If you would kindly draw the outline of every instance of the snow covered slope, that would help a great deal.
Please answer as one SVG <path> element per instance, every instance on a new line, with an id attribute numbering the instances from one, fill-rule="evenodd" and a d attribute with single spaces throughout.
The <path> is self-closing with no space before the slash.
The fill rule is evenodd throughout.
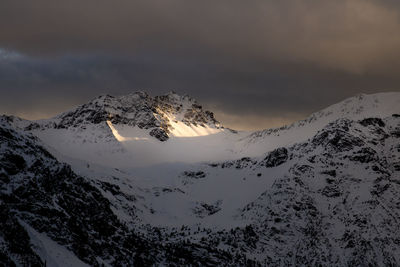
<path id="1" fill-rule="evenodd" d="M 242 153 L 254 156 L 259 155 L 265 151 L 269 151 L 281 146 L 292 145 L 299 142 L 305 141 L 331 122 L 342 118 L 346 118 L 356 120 L 372 117 L 384 118 L 400 112 L 400 93 L 396 92 L 382 93 L 368 95 L 362 94 L 345 100 L 313 114 L 304 120 L 299 121 L 292 124 L 278 128 L 264 130 L 255 132 L 244 138 L 238 143 L 237 147 L 240 147 Z"/>
<path id="2" fill-rule="evenodd" d="M 73 263 L 83 266 L 83 262 L 94 263 L 99 252 L 104 257 L 112 257 L 114 253 L 109 251 L 113 243 L 112 239 L 120 235 L 115 231 L 122 226 L 111 211 L 108 201 L 85 179 L 74 174 L 69 166 L 59 162 L 44 148 L 42 143 L 35 137 L 16 131 L 3 117 L 0 121 L 0 219 L 0 263 L 4 261 L 6 266 L 13 266 L 11 262 L 20 266 L 44 266 L 45 262 L 57 266 L 67 266 Z M 68 251 L 62 255 L 56 254 Z M 125 253 L 121 249 L 118 253 Z"/>
<path id="3" fill-rule="evenodd" d="M 131 185 L 140 188 L 140 196 L 146 205 L 136 205 L 141 211 L 140 219 L 143 223 L 152 225 L 167 233 L 175 233 L 179 228 L 183 237 L 171 235 L 174 240 L 188 239 L 192 242 L 231 251 L 245 251 L 247 257 L 263 265 L 274 266 L 290 265 L 355 266 L 388 266 L 400 264 L 399 228 L 400 206 L 400 114 L 394 114 L 385 118 L 367 118 L 360 120 L 338 119 L 325 126 L 307 141 L 273 150 L 260 157 L 248 157 L 235 160 L 185 166 L 160 166 L 156 169 L 140 171 L 147 177 L 140 178 L 140 172 L 133 170 L 122 175 L 115 174 L 110 182 L 122 189 L 129 183 L 114 179 L 125 175 L 133 175 Z"/>
<path id="4" fill-rule="evenodd" d="M 192 98 L 171 93 L 161 96 L 151 97 L 143 92 L 137 92 L 126 96 L 114 97 L 107 95 L 101 96 L 73 110 L 59 115 L 54 118 L 32 122 L 10 117 L 14 126 L 32 133 L 40 138 L 54 152 L 69 158 L 75 158 L 112 167 L 125 167 L 142 166 L 170 162 L 195 162 L 235 157 L 232 152 L 238 138 L 244 137 L 245 133 L 239 134 L 232 130 L 223 127 L 215 119 L 213 113 L 206 111 Z"/>
<path id="5" fill-rule="evenodd" d="M 226 263 L 232 265 L 243 265 L 246 261 L 246 256 L 241 253 L 241 259 L 234 259 L 231 254 L 212 247 L 206 247 L 200 244 L 187 242 L 183 240 L 160 241 L 167 238 L 162 228 L 155 228 L 139 223 L 128 225 L 118 217 L 124 212 L 116 209 L 122 206 L 110 202 L 106 197 L 117 196 L 117 200 L 123 204 L 131 201 L 129 209 L 135 212 L 136 195 L 122 193 L 118 186 L 98 180 L 90 180 L 75 174 L 69 165 L 60 162 L 46 150 L 38 139 L 31 135 L 19 131 L 10 125 L 6 117 L 1 117 L 0 123 L 0 266 L 141 266 L 181 264 L 186 265 L 213 265 L 219 263 Z M 134 218 L 134 212 L 130 214 Z"/>
<path id="6" fill-rule="evenodd" d="M 152 98 L 143 93 L 137 93 L 124 98 L 103 97 L 49 120 L 31 122 L 12 117 L 0 117 L 0 196 L 2 217 L 7 218 L 0 229 L 0 262 L 38 262 L 45 260 L 62 265 L 67 261 L 93 265 L 167 265 L 172 263 L 180 265 L 329 266 L 400 266 L 400 93 L 364 95 L 348 99 L 289 126 L 250 134 L 232 131 L 222 127 L 199 109 L 194 108 L 203 115 L 191 115 L 194 101 L 174 94 Z M 27 246 L 18 252 L 13 251 L 17 237 L 8 233 L 17 233 Z M 165 132 L 169 138 L 161 140 L 149 133 L 155 129 Z"/>
<path id="7" fill-rule="evenodd" d="M 305 141 L 329 123 L 340 118 L 347 118 L 355 120 L 370 117 L 385 117 L 398 112 L 400 105 L 400 93 L 383 93 L 371 95 L 360 95 L 346 100 L 313 114 L 306 119 L 281 128 L 265 130 L 252 133 L 235 131 L 222 127 L 211 112 L 203 110 L 201 106 L 192 98 L 171 93 L 161 96 L 152 97 L 143 92 L 137 92 L 126 96 L 115 97 L 107 95 L 101 96 L 84 105 L 51 119 L 33 122 L 25 121 L 15 118 L 14 125 L 29 131 L 40 138 L 54 153 L 64 156 L 66 161 L 70 158 L 80 159 L 90 163 L 121 168 L 149 166 L 156 164 L 179 162 L 193 163 L 197 162 L 233 159 L 250 156 L 254 157 L 281 146 L 292 145 L 299 142 Z"/>

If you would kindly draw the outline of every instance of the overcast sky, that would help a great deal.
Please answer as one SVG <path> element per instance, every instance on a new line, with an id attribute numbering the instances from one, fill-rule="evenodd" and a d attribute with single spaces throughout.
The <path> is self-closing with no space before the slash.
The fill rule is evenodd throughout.
<path id="1" fill-rule="evenodd" d="M 388 91 L 400 91 L 400 1 L 392 0 L 248 0 L 203 0 L 199 1 L 157 0 L 136 1 L 132 0 L 72 0 L 64 1 L 0 0 L 0 113 L 12 114 L 31 119 L 49 117 L 83 103 L 103 93 L 119 95 L 138 90 L 145 90 L 152 95 L 162 94 L 171 90 L 192 96 L 212 111 L 223 124 L 238 129 L 259 129 L 277 126 L 303 118 L 311 113 L 343 99 L 361 93 L 374 93 Z"/>

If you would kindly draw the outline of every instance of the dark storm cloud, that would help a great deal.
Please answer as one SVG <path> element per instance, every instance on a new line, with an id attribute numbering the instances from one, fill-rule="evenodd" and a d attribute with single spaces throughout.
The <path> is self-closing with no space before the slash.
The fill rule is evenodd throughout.
<path id="1" fill-rule="evenodd" d="M 300 118 L 327 105 L 361 92 L 398 91 L 400 79 L 400 27 L 399 16 L 400 6 L 397 1 L 360 0 L 318 1 L 313 0 L 285 1 L 236 1 L 187 1 L 169 0 L 129 1 L 125 0 L 111 1 L 100 0 L 70 1 L 17 1 L 1 0 L 0 5 L 0 87 L 0 112 L 12 113 L 32 118 L 51 115 L 88 100 L 101 93 L 122 94 L 139 89 L 147 90 L 153 94 L 162 93 L 172 89 L 193 95 L 234 126 L 258 128 L 274 125 Z"/>

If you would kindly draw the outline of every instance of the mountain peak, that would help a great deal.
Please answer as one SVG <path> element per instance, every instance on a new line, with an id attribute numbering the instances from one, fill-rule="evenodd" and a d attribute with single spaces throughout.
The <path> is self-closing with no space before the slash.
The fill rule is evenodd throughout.
<path id="1" fill-rule="evenodd" d="M 114 96 L 107 94 L 100 95 L 87 103 L 67 112 L 61 114 L 46 122 L 46 127 L 63 128 L 85 128 L 91 124 L 125 125 L 149 131 L 149 135 L 154 137 L 161 141 L 166 141 L 171 136 L 190 136 L 208 134 L 222 128 L 219 123 L 214 117 L 213 113 L 203 109 L 196 100 L 187 95 L 180 95 L 173 91 L 168 92 L 167 94 L 153 97 L 143 91 L 138 91 L 127 95 L 119 96 Z"/>
<path id="2" fill-rule="evenodd" d="M 298 142 L 307 140 L 311 135 L 316 133 L 331 122 L 345 118 L 353 120 L 360 120 L 371 117 L 385 118 L 400 112 L 400 92 L 386 92 L 388 93 L 366 94 L 360 94 L 346 99 L 338 103 L 332 105 L 320 111 L 314 113 L 305 119 L 277 128 L 268 129 L 254 132 L 242 140 L 246 145 L 251 146 L 257 151 L 264 147 L 259 144 L 269 139 L 268 144 L 264 144 L 270 149 L 274 149 L 284 141 L 287 144 L 293 144 Z"/>

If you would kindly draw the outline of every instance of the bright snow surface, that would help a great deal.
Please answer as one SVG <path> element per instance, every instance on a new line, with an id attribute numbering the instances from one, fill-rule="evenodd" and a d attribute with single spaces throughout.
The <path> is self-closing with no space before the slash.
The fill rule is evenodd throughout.
<path id="1" fill-rule="evenodd" d="M 153 225 L 192 225 L 201 224 L 217 227 L 227 227 L 246 224 L 246 220 L 234 220 L 239 208 L 253 200 L 274 183 L 275 179 L 283 175 L 286 170 L 285 164 L 276 168 L 255 171 L 249 168 L 239 170 L 232 168 L 223 169 L 210 167 L 207 162 L 218 162 L 246 157 L 262 157 L 266 153 L 278 147 L 291 145 L 305 141 L 331 122 L 340 118 L 348 118 L 356 120 L 372 116 L 386 117 L 400 112 L 400 93 L 384 93 L 372 95 L 362 95 L 351 98 L 313 114 L 308 118 L 285 127 L 252 133 L 244 132 L 237 133 L 225 128 L 211 128 L 199 126 L 189 126 L 174 118 L 169 118 L 174 129 L 166 143 L 149 136 L 149 130 L 122 124 L 113 124 L 109 121 L 95 125 L 90 123 L 83 128 L 33 130 L 33 133 L 40 137 L 49 147 L 51 152 L 64 161 L 70 163 L 76 172 L 91 178 L 117 184 L 125 193 L 142 196 L 143 200 L 138 205 L 143 205 L 141 219 Z M 220 210 L 209 216 L 194 216 L 192 211 L 201 209 L 203 203 Z M 206 177 L 192 180 L 185 180 L 181 173 L 186 170 L 204 172 Z M 121 209 L 115 209 L 120 218 L 128 221 L 132 219 Z M 260 171 L 262 176 L 258 176 Z"/>
<path id="2" fill-rule="evenodd" d="M 381 237 L 385 245 L 389 237 L 397 228 L 397 204 L 398 194 L 395 187 L 399 180 L 398 171 L 391 170 L 392 177 L 386 180 L 378 168 L 379 159 L 385 159 L 386 170 L 397 168 L 400 150 L 398 144 L 398 116 L 392 114 L 400 114 L 400 93 L 387 93 L 353 97 L 314 114 L 306 119 L 284 127 L 251 133 L 241 132 L 237 133 L 228 129 L 206 125 L 184 123 L 182 117 L 163 114 L 172 126 L 168 140 L 163 143 L 149 134 L 150 129 L 134 127 L 117 120 L 115 124 L 108 120 L 96 124 L 84 122 L 78 127 L 46 127 L 26 128 L 30 122 L 19 120 L 14 121 L 17 127 L 28 130 L 39 137 L 59 160 L 69 163 L 75 172 L 86 177 L 110 202 L 111 209 L 127 226 L 146 233 L 146 227 L 150 224 L 173 232 L 184 225 L 194 230 L 200 227 L 211 229 L 211 235 L 240 226 L 252 224 L 260 227 L 258 248 L 247 253 L 261 260 L 278 254 L 286 249 L 290 252 L 299 249 L 298 238 L 311 217 L 324 228 L 315 228 L 331 240 L 328 247 L 321 247 L 339 255 L 337 265 L 345 265 L 343 259 L 351 256 L 343 254 L 345 242 L 336 237 L 345 235 L 348 230 L 358 229 L 354 222 L 372 226 L 362 233 L 366 239 L 375 240 Z M 43 233 L 38 233 L 25 224 L 37 254 L 51 266 L 77 266 L 84 265 L 70 251 L 54 242 Z M 269 167 L 265 164 L 268 152 L 279 147 L 286 147 L 289 152 L 282 163 Z M 348 159 L 359 155 L 358 146 L 370 152 L 372 163 Z M 282 239 L 265 239 L 278 224 L 288 243 L 282 243 Z M 331 136 L 337 136 L 344 142 L 339 154 L 330 149 Z M 198 232 L 190 235 L 191 242 L 198 243 L 209 232 Z M 392 246 L 394 262 L 399 262 L 398 245 Z M 56 125 L 58 117 L 37 124 Z M 380 117 L 384 120 L 369 119 L 365 125 L 356 120 Z M 384 142 L 375 142 L 374 138 L 386 135 Z M 373 256 L 382 267 L 385 259 Z M 294 210 L 303 205 L 313 204 L 301 211 Z M 280 216 L 272 225 L 272 214 Z M 360 146 L 356 144 L 358 139 L 367 142 Z M 322 134 L 328 134 L 318 142 L 316 138 Z M 383 123 L 382 128 L 374 127 L 374 123 Z M 383 194 L 376 194 L 377 190 L 388 190 Z M 346 145 L 352 147 L 355 142 L 354 149 L 346 150 Z M 386 223 L 393 217 L 395 224 Z M 266 220 L 273 226 L 267 229 Z M 312 255 L 311 251 L 305 250 L 306 255 Z M 117 108 L 111 110 L 118 112 Z"/>
<path id="3" fill-rule="evenodd" d="M 218 129 L 184 124 L 177 118 L 168 117 L 174 129 L 166 142 L 162 142 L 148 135 L 148 130 L 121 124 L 106 123 L 97 125 L 88 125 L 83 129 L 54 129 L 38 130 L 33 132 L 52 148 L 52 152 L 71 164 L 78 173 L 97 179 L 101 179 L 119 185 L 123 191 L 132 194 L 141 195 L 145 200 L 142 205 L 150 208 L 151 212 L 145 212 L 140 215 L 143 220 L 156 225 L 203 224 L 216 227 L 224 227 L 244 224 L 247 222 L 233 220 L 238 208 L 244 206 L 260 194 L 285 172 L 285 164 L 272 170 L 262 171 L 262 180 L 253 170 L 246 168 L 242 170 L 230 169 L 215 169 L 203 163 L 236 159 L 247 156 L 258 157 L 278 147 L 291 145 L 307 140 L 330 122 L 340 118 L 361 119 L 371 116 L 375 117 L 379 116 L 384 117 L 400 112 L 400 93 L 385 93 L 372 95 L 362 95 L 351 98 L 313 114 L 308 118 L 285 127 L 252 133 L 244 132 L 235 132 L 222 128 Z M 205 203 L 221 210 L 210 216 L 193 216 L 193 211 Z M 183 170 L 204 171 L 207 177 L 186 183 L 182 176 Z M 119 218 L 129 218 L 122 210 L 118 210 Z M 118 181 L 110 177 L 119 177 Z"/>
<path id="4" fill-rule="evenodd" d="M 255 132 L 241 132 L 235 133 L 225 128 L 213 128 L 207 125 L 203 126 L 188 125 L 182 122 L 179 117 L 173 117 L 167 114 L 170 123 L 173 127 L 169 138 L 165 143 L 149 136 L 149 130 L 123 124 L 113 124 L 109 121 L 98 124 L 89 124 L 82 128 L 78 128 L 34 130 L 33 133 L 39 137 L 49 146 L 61 155 L 86 161 L 92 163 L 112 167 L 124 168 L 141 167 L 167 163 L 189 163 L 236 159 L 247 156 L 259 156 L 278 147 L 292 145 L 306 140 L 311 137 L 330 122 L 340 118 L 360 119 L 372 116 L 386 117 L 400 111 L 400 93 L 381 93 L 372 95 L 360 95 L 346 100 L 315 113 L 306 119 L 284 127 Z"/>

